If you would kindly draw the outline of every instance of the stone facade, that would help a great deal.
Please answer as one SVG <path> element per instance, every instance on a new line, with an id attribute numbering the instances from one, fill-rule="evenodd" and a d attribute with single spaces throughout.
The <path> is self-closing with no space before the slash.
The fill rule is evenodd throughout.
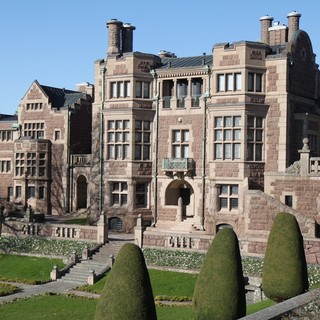
<path id="1" fill-rule="evenodd" d="M 76 91 L 45 87 L 35 81 L 22 99 L 16 122 L 20 134 L 15 141 L 0 143 L 0 159 L 16 157 L 8 147 L 19 143 L 34 131 L 51 143 L 51 175 L 47 177 L 48 205 L 47 213 L 63 214 L 81 209 L 88 210 L 91 221 L 95 222 L 104 214 L 112 230 L 132 232 L 138 217 L 142 216 L 142 227 L 153 225 L 146 231 L 144 245 L 186 246 L 190 249 L 200 249 L 206 246 L 219 229 L 232 226 L 241 240 L 243 253 L 262 254 L 274 216 L 280 211 L 288 211 L 296 216 L 305 238 L 316 244 L 320 204 L 318 160 L 320 153 L 319 72 L 309 35 L 299 28 L 300 14 L 293 12 L 288 15 L 288 26 L 273 22 L 273 17 L 265 16 L 261 18 L 261 41 L 243 41 L 215 44 L 211 53 L 200 56 L 179 58 L 173 52 L 161 51 L 158 55 L 133 51 L 133 33 L 136 27 L 114 19 L 107 22 L 108 36 L 106 56 L 95 62 L 95 85 L 81 84 Z M 9 188 L 19 187 L 23 179 L 12 172 L 0 173 L 7 185 L 0 187 L 1 197 L 7 197 Z M 53 98 L 58 91 L 71 101 L 61 104 Z M 309 152 L 297 152 L 304 138 L 308 138 Z M 0 119 L 0 130 L 7 124 Z M 14 193 L 10 200 L 19 200 Z M 200 241 L 192 242 L 191 237 Z"/>

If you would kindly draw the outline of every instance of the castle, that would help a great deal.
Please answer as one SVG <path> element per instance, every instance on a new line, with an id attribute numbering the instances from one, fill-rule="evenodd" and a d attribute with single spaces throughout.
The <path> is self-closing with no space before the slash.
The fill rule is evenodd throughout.
<path id="1" fill-rule="evenodd" d="M 264 250 L 265 240 L 277 211 L 289 211 L 296 216 L 306 240 L 317 241 L 317 230 L 320 207 L 319 128 L 320 124 L 319 101 L 319 70 L 308 34 L 299 28 L 301 14 L 293 12 L 287 15 L 287 25 L 275 22 L 272 16 L 261 16 L 261 41 L 244 41 L 214 44 L 211 54 L 179 58 L 173 53 L 163 50 L 158 55 L 133 51 L 134 26 L 114 19 L 107 22 L 108 42 L 106 58 L 95 61 L 95 84 L 80 83 L 75 91 L 44 86 L 35 80 L 22 99 L 16 116 L 0 115 L 0 196 L 5 199 L 31 206 L 33 210 L 47 214 L 65 214 L 86 209 L 93 223 L 103 214 L 108 218 L 109 229 L 130 232 L 136 225 L 138 217 L 142 217 L 143 226 L 147 227 L 143 243 L 151 245 L 205 248 L 207 240 L 201 240 L 214 235 L 220 228 L 231 227 L 236 231 L 246 252 L 259 253 Z M 183 233 L 197 234 L 197 241 L 179 237 Z"/>

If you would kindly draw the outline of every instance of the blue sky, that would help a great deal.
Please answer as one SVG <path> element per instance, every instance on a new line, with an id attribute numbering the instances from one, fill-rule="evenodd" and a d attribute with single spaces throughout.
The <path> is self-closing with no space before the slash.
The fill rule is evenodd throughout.
<path id="1" fill-rule="evenodd" d="M 260 40 L 260 17 L 267 14 L 274 17 L 274 21 L 287 24 L 287 14 L 295 10 L 302 14 L 299 27 L 309 33 L 318 64 L 320 60 L 320 30 L 319 26 L 320 10 L 320 2 L 308 0 L 243 0 L 216 1 L 210 0 L 163 0 L 159 1 L 133 0 L 112 1 L 108 0 L 0 0 L 0 31 L 1 46 L 0 57 L 0 113 L 14 114 L 21 99 L 35 79 L 42 84 L 61 88 L 74 89 L 77 83 L 86 82 L 94 83 L 94 60 L 105 58 L 107 46 L 107 35 L 106 22 L 113 18 L 136 25 L 134 33 L 134 51 L 157 54 L 161 50 L 173 51 L 178 57 L 200 55 L 204 52 L 210 54 L 213 45 L 220 42 L 232 42 L 242 40 Z"/>

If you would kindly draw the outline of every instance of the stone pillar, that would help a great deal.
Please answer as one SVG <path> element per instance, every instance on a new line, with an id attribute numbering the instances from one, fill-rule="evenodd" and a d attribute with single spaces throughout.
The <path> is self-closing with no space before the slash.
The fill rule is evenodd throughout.
<path id="1" fill-rule="evenodd" d="M 108 222 L 106 221 L 106 217 L 103 211 L 100 215 L 99 222 L 98 220 L 97 227 L 97 242 L 103 244 L 108 242 Z"/>
<path id="2" fill-rule="evenodd" d="M 272 25 L 273 17 L 267 15 L 260 18 L 261 26 L 261 37 L 260 41 L 267 44 L 270 44 L 269 29 Z"/>
<path id="3" fill-rule="evenodd" d="M 303 148 L 300 150 L 297 151 L 300 153 L 300 175 L 303 176 L 307 176 L 309 173 L 310 155 L 310 149 L 308 143 L 309 143 L 309 139 L 308 138 L 304 138 L 303 141 Z"/>
<path id="4" fill-rule="evenodd" d="M 52 270 L 50 274 L 50 278 L 52 281 L 56 281 L 60 276 L 60 273 L 57 266 L 55 265 L 54 265 Z"/>
<path id="5" fill-rule="evenodd" d="M 183 202 L 182 197 L 179 197 L 178 202 L 177 213 L 176 218 L 176 222 L 180 222 L 183 221 Z"/>
<path id="6" fill-rule="evenodd" d="M 77 256 L 75 251 L 74 250 L 70 257 L 70 262 L 74 264 L 76 264 L 78 261 Z"/>
<path id="7" fill-rule="evenodd" d="M 95 270 L 91 269 L 89 271 L 90 273 L 88 277 L 87 278 L 87 284 L 89 285 L 93 285 L 95 282 L 96 277 Z"/>
<path id="8" fill-rule="evenodd" d="M 108 259 L 108 263 L 107 263 L 110 267 L 111 268 L 112 268 L 114 263 L 115 259 L 113 254 L 111 254 Z"/>
<path id="9" fill-rule="evenodd" d="M 141 214 L 139 214 L 137 219 L 137 223 L 135 228 L 134 229 L 134 234 L 135 244 L 139 246 L 141 249 L 143 246 L 143 233 L 145 229 L 144 227 L 143 227 Z"/>
<path id="10" fill-rule="evenodd" d="M 87 245 L 83 250 L 82 253 L 82 259 L 84 260 L 88 260 L 90 257 L 90 251 Z"/>

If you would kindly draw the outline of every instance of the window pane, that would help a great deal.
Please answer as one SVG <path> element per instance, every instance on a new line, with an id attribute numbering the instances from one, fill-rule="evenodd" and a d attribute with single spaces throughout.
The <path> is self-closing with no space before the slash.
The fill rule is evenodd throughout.
<path id="1" fill-rule="evenodd" d="M 231 188 L 231 194 L 230 192 L 231 195 L 238 194 L 238 185 L 232 185 Z"/>
<path id="2" fill-rule="evenodd" d="M 122 129 L 122 120 L 117 120 L 116 123 L 116 130 Z"/>
<path id="3" fill-rule="evenodd" d="M 183 136 L 183 142 L 189 142 L 189 131 L 188 130 L 184 130 L 183 132 L 182 130 Z"/>
<path id="4" fill-rule="evenodd" d="M 256 117 L 256 127 L 258 128 L 262 128 L 263 124 L 263 118 L 260 117 Z"/>
<path id="5" fill-rule="evenodd" d="M 146 143 L 150 143 L 150 133 L 148 133 L 144 132 L 143 135 L 143 142 Z"/>
<path id="6" fill-rule="evenodd" d="M 231 198 L 230 201 L 230 205 L 231 209 L 237 209 L 238 207 L 238 198 Z"/>
<path id="7" fill-rule="evenodd" d="M 222 144 L 215 144 L 215 158 L 218 159 L 222 159 Z"/>
<path id="8" fill-rule="evenodd" d="M 241 124 L 241 117 L 239 116 L 235 116 L 234 119 L 234 126 L 240 126 Z"/>
<path id="9" fill-rule="evenodd" d="M 247 160 L 250 161 L 255 160 L 253 159 L 253 155 L 254 145 L 253 144 L 248 144 L 247 147 Z"/>
<path id="10" fill-rule="evenodd" d="M 150 86 L 148 82 L 144 82 L 144 93 L 143 98 L 149 98 L 150 95 L 149 90 Z"/>
<path id="11" fill-rule="evenodd" d="M 254 91 L 254 74 L 252 73 L 248 73 L 248 91 Z"/>
<path id="12" fill-rule="evenodd" d="M 218 74 L 218 91 L 221 92 L 225 91 L 225 79 L 224 74 L 220 74 L 219 76 Z"/>
<path id="13" fill-rule="evenodd" d="M 117 96 L 117 87 L 115 82 L 112 82 L 111 85 L 111 98 L 116 98 Z"/>
<path id="14" fill-rule="evenodd" d="M 122 159 L 122 145 L 116 145 L 116 159 Z"/>
<path id="15" fill-rule="evenodd" d="M 228 208 L 228 199 L 226 198 L 220 198 L 220 208 Z"/>
<path id="16" fill-rule="evenodd" d="M 180 150 L 180 146 L 173 146 L 173 157 L 176 158 L 180 158 L 181 156 Z"/>
<path id="17" fill-rule="evenodd" d="M 262 144 L 256 144 L 256 159 L 254 160 L 258 161 L 262 161 Z"/>
<path id="18" fill-rule="evenodd" d="M 241 90 L 242 88 L 242 78 L 240 73 L 236 73 L 238 74 L 235 74 L 235 90 Z"/>
<path id="19" fill-rule="evenodd" d="M 142 136 L 141 132 L 136 132 L 135 135 L 135 142 L 142 142 Z"/>
<path id="20" fill-rule="evenodd" d="M 113 145 L 109 145 L 108 148 L 108 158 L 110 159 L 114 159 L 114 146 Z"/>
<path id="21" fill-rule="evenodd" d="M 142 96 L 142 82 L 140 81 L 136 81 L 136 96 L 137 98 L 141 98 Z"/>
<path id="22" fill-rule="evenodd" d="M 228 141 L 232 140 L 232 130 L 228 129 L 230 130 L 226 130 L 224 131 L 225 135 L 224 138 L 227 142 Z"/>
<path id="23" fill-rule="evenodd" d="M 249 129 L 247 133 L 247 140 L 249 141 L 253 141 L 254 139 L 254 129 Z"/>
<path id="24" fill-rule="evenodd" d="M 121 194 L 121 205 L 126 205 L 127 203 L 127 195 L 125 194 Z"/>
<path id="25" fill-rule="evenodd" d="M 233 89 L 233 74 L 227 74 L 227 91 L 232 91 Z"/>
<path id="26" fill-rule="evenodd" d="M 141 160 L 141 150 L 142 146 L 140 145 L 136 145 L 135 148 L 135 160 Z"/>
<path id="27" fill-rule="evenodd" d="M 256 74 L 256 92 L 261 92 L 262 90 L 262 75 L 260 74 Z"/>
<path id="28" fill-rule="evenodd" d="M 233 132 L 234 137 L 232 138 L 235 140 L 240 140 L 241 138 L 241 130 L 239 129 L 235 129 Z"/>
<path id="29" fill-rule="evenodd" d="M 225 124 L 224 123 L 225 127 L 231 127 L 232 125 L 232 117 L 226 117 L 224 118 L 225 122 L 224 120 Z"/>
<path id="30" fill-rule="evenodd" d="M 221 117 L 215 117 L 215 127 L 222 127 L 223 125 L 223 118 Z"/>
<path id="31" fill-rule="evenodd" d="M 129 145 L 124 145 L 123 147 L 124 151 L 123 149 L 124 158 L 126 159 L 129 159 Z"/>
<path id="32" fill-rule="evenodd" d="M 150 130 L 150 121 L 144 121 L 143 124 L 143 129 L 146 130 Z"/>
<path id="33" fill-rule="evenodd" d="M 125 84 L 125 95 L 126 97 L 130 97 L 131 93 L 131 86 L 129 81 L 126 81 Z"/>
<path id="34" fill-rule="evenodd" d="M 242 145 L 238 144 L 234 144 L 234 158 L 236 159 L 240 159 L 241 155 L 240 146 Z"/>
<path id="35" fill-rule="evenodd" d="M 129 120 L 125 120 L 123 121 L 124 129 L 129 129 L 130 128 L 130 124 Z"/>
<path id="36" fill-rule="evenodd" d="M 174 132 L 173 139 L 174 142 L 180 142 L 181 140 L 181 135 L 179 130 L 175 130 Z"/>
<path id="37" fill-rule="evenodd" d="M 218 141 L 222 141 L 223 137 L 223 131 L 221 130 L 215 130 L 215 140 Z"/>
<path id="38" fill-rule="evenodd" d="M 145 145 L 144 147 L 143 145 L 143 160 L 150 160 L 150 147 Z"/>
<path id="39" fill-rule="evenodd" d="M 119 97 L 124 97 L 124 83 L 123 82 L 119 82 L 118 84 L 119 88 Z"/>
<path id="40" fill-rule="evenodd" d="M 224 144 L 224 155 L 225 159 L 231 159 L 231 144 Z"/>
<path id="41" fill-rule="evenodd" d="M 229 190 L 228 185 L 222 185 L 220 188 L 220 194 L 229 194 L 228 190 L 228 188 Z"/>
<path id="42" fill-rule="evenodd" d="M 254 140 L 258 141 L 262 141 L 262 130 L 256 130 L 256 139 Z"/>
<path id="43" fill-rule="evenodd" d="M 113 194 L 112 196 L 112 200 L 113 204 L 119 205 L 120 204 L 119 201 L 119 194 Z"/>
<path id="44" fill-rule="evenodd" d="M 182 148 L 182 158 L 188 158 L 189 156 L 189 146 L 183 145 Z"/>
<path id="45" fill-rule="evenodd" d="M 122 142 L 122 132 L 117 132 L 116 135 L 116 142 Z"/>
<path id="46" fill-rule="evenodd" d="M 115 127 L 115 122 L 113 121 L 109 121 L 108 124 L 108 128 L 109 130 L 113 130 Z"/>

